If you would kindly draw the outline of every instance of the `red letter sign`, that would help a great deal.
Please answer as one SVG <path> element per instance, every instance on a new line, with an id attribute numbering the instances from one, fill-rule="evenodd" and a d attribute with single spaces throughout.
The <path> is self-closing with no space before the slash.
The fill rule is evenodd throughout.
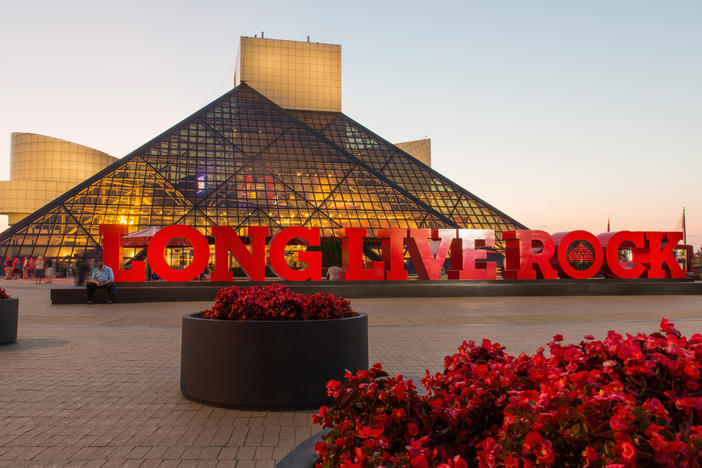
<path id="1" fill-rule="evenodd" d="M 647 260 L 639 260 L 647 266 L 647 278 L 663 278 L 670 277 L 675 278 L 686 277 L 685 271 L 681 268 L 676 259 L 673 251 L 684 235 L 680 232 L 644 232 L 647 250 Z M 635 256 L 636 260 L 643 256 Z"/>
<path id="2" fill-rule="evenodd" d="M 621 264 L 619 260 L 619 250 L 623 247 L 627 247 L 643 249 L 645 244 L 643 232 L 618 231 L 614 232 L 603 233 L 598 236 L 605 253 L 605 265 L 604 272 L 605 276 L 623 278 L 637 278 L 643 275 L 645 271 L 645 266 L 632 262 L 632 264 L 626 267 Z"/>
<path id="3" fill-rule="evenodd" d="M 410 229 L 407 244 L 411 258 L 420 280 L 438 280 L 445 262 L 448 250 L 456 235 L 456 229 L 440 229 L 436 230 L 422 229 Z M 432 254 L 428 239 L 431 235 L 431 240 L 441 240 L 435 256 Z"/>
<path id="4" fill-rule="evenodd" d="M 476 247 L 490 246 L 494 246 L 494 230 L 465 229 L 458 229 L 458 236 L 453 242 L 451 246 L 451 268 L 448 273 L 448 279 L 466 279 L 496 280 L 496 267 L 495 262 L 484 262 L 476 263 L 476 260 L 483 260 L 487 258 L 487 250 L 483 249 L 476 249 Z"/>
<path id="5" fill-rule="evenodd" d="M 321 252 L 297 252 L 297 260 L 300 262 L 308 262 L 309 266 L 305 269 L 297 270 L 289 266 L 285 258 L 285 248 L 290 241 L 294 239 L 300 239 L 306 242 L 307 245 L 320 246 L 320 227 L 307 228 L 298 226 L 284 229 L 274 237 L 271 241 L 269 252 L 269 259 L 271 267 L 274 271 L 284 279 L 290 281 L 304 281 L 308 280 L 317 281 L 321 280 L 322 261 Z"/>
<path id="6" fill-rule="evenodd" d="M 203 234 L 193 227 L 182 225 L 171 225 L 160 230 L 152 237 L 147 250 L 147 257 L 150 265 L 155 274 L 167 281 L 189 281 L 197 277 L 203 272 L 209 261 L 209 246 L 207 240 Z M 192 263 L 183 270 L 176 270 L 170 267 L 167 262 L 165 256 L 165 250 L 168 243 L 173 237 L 181 237 L 187 239 L 192 245 L 194 250 Z"/>
<path id="7" fill-rule="evenodd" d="M 389 228 L 380 230 L 377 235 L 381 239 L 382 247 L 382 254 L 385 267 L 385 280 L 407 280 L 407 273 L 404 268 L 404 240 L 407 235 L 407 229 Z"/>
<path id="8" fill-rule="evenodd" d="M 342 237 L 342 259 L 343 271 L 342 276 L 344 280 L 351 281 L 384 280 L 384 261 L 374 261 L 371 269 L 365 269 L 363 263 L 363 240 L 366 234 L 365 228 L 347 227 L 338 231 L 338 237 Z"/>
<path id="9" fill-rule="evenodd" d="M 598 238 L 586 231 L 582 230 L 557 233 L 552 236 L 555 242 L 557 250 L 557 260 L 558 268 L 562 275 L 569 278 L 578 279 L 585 279 L 590 278 L 599 273 L 604 259 L 603 249 Z"/>
<path id="10" fill-rule="evenodd" d="M 538 230 L 517 230 L 503 232 L 503 238 L 506 242 L 506 250 L 505 269 L 502 276 L 507 279 L 536 279 L 537 277 L 547 279 L 557 279 L 557 273 L 552 267 L 550 261 L 555 251 L 555 245 L 552 238 L 548 233 Z M 534 249 L 541 247 L 540 251 L 534 253 Z"/>
<path id="11" fill-rule="evenodd" d="M 143 261 L 132 260 L 132 270 L 122 270 L 123 250 L 122 235 L 126 233 L 126 226 L 122 224 L 100 224 L 99 231 L 102 236 L 103 258 L 103 263 L 113 269 L 115 282 L 143 282 L 145 279 L 145 265 Z"/>
<path id="12" fill-rule="evenodd" d="M 237 261 L 252 281 L 265 281 L 265 266 L 266 238 L 270 229 L 266 226 L 249 226 L 247 232 L 251 247 L 251 253 L 239 237 L 230 226 L 212 226 L 212 233 L 215 238 L 215 269 L 211 275 L 211 281 L 233 281 L 233 275 L 229 268 L 229 253 L 232 252 Z"/>

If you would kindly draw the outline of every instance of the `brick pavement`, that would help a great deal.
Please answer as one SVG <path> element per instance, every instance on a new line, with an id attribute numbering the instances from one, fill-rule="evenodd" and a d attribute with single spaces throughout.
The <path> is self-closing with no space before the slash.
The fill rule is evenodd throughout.
<path id="1" fill-rule="evenodd" d="M 311 424 L 311 411 L 243 411 L 217 408 L 188 401 L 179 391 L 180 324 L 181 315 L 207 307 L 209 303 L 176 303 L 50 306 L 47 286 L 36 286 L 28 282 L 2 280 L 0 284 L 20 300 L 19 342 L 0 348 L 0 467 L 45 466 L 204 466 L 271 467 L 300 442 L 319 429 Z M 601 296 L 597 297 L 362 299 L 353 300 L 354 309 L 369 313 L 369 341 L 371 362 L 381 361 L 389 371 L 420 379 L 426 369 L 439 371 L 445 354 L 453 352 L 462 340 L 487 337 L 506 345 L 509 353 L 532 352 L 558 332 L 571 342 L 589 333 L 601 338 L 610 328 L 622 332 L 653 331 L 663 315 L 672 320 L 685 335 L 702 331 L 702 299 L 698 296 Z"/>

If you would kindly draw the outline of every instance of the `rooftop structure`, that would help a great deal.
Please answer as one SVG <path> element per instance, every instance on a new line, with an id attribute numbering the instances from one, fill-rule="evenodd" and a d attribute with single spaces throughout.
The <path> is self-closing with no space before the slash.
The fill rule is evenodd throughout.
<path id="1" fill-rule="evenodd" d="M 278 69 L 271 65 L 246 67 L 253 50 L 261 47 L 284 62 L 294 64 L 298 45 L 285 46 L 284 41 L 242 38 L 240 84 L 205 107 L 24 218 L 0 235 L 0 256 L 98 256 L 101 249 L 100 224 L 128 224 L 130 232 L 175 224 L 191 225 L 209 236 L 212 225 L 228 225 L 244 236 L 248 225 L 269 226 L 272 235 L 289 226 L 320 227 L 322 237 L 333 238 L 340 228 L 350 226 L 366 227 L 371 237 L 381 228 L 461 228 L 494 229 L 497 247 L 502 248 L 502 232 L 525 227 L 521 224 L 339 111 L 340 101 L 319 99 L 282 84 L 295 82 L 302 75 L 304 88 L 305 67 L 293 68 L 292 77 L 280 71 L 256 82 L 254 70 Z M 324 44 L 301 43 L 299 58 L 305 64 L 312 51 L 322 51 Z M 400 145 L 415 154 L 428 153 L 429 139 Z M 254 87 L 271 85 L 267 95 Z M 124 249 L 127 257 L 137 252 Z"/>
<path id="2" fill-rule="evenodd" d="M 236 86 L 243 82 L 257 90 L 283 108 L 290 109 L 341 112 L 341 46 L 314 42 L 302 42 L 252 37 L 241 37 L 234 80 Z"/>
<path id="3" fill-rule="evenodd" d="M 424 139 L 395 143 L 396 146 L 403 151 L 409 154 L 428 166 L 431 166 L 431 138 L 425 138 Z"/>
<path id="4" fill-rule="evenodd" d="M 51 137 L 32 133 L 12 133 L 11 138 L 10 169 L 10 181 L 0 181 L 0 214 L 8 215 L 8 221 L 10 225 L 14 224 L 52 200 L 112 163 L 118 159 L 103 152 L 81 145 Z"/>

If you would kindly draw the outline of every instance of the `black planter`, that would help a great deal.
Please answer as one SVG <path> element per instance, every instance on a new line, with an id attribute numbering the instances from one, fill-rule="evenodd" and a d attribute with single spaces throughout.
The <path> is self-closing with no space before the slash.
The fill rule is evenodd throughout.
<path id="1" fill-rule="evenodd" d="M 368 368 L 368 334 L 367 315 L 332 320 L 290 321 L 237 321 L 202 319 L 198 313 L 184 316 L 182 324 L 181 373 L 181 391 L 189 398 L 221 406 L 268 409 L 311 408 L 330 402 L 325 386 L 329 379 L 342 380 L 346 368 L 352 372 Z"/>
<path id="2" fill-rule="evenodd" d="M 11 298 L 9 299 L 0 299 L 0 345 L 7 344 L 15 342 L 17 338 L 18 316 L 18 298 Z"/>

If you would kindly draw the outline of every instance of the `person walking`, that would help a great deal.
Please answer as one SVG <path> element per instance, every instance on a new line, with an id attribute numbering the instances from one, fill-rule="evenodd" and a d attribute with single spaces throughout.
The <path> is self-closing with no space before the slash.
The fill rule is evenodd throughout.
<path id="1" fill-rule="evenodd" d="M 25 256 L 23 260 L 22 267 L 22 279 L 28 279 L 29 277 L 29 265 L 30 261 L 29 257 Z"/>
<path id="2" fill-rule="evenodd" d="M 19 275 L 21 266 L 20 263 L 20 257 L 16 257 L 13 262 L 13 264 L 12 269 L 13 267 L 12 275 L 12 279 L 17 279 Z"/>
<path id="3" fill-rule="evenodd" d="M 50 258 L 46 258 L 44 266 L 45 266 L 44 273 L 46 281 L 46 283 L 52 283 L 52 280 L 54 276 L 54 269 L 55 271 L 54 264 L 55 262 Z"/>
<path id="4" fill-rule="evenodd" d="M 88 273 L 87 271 L 88 276 L 86 277 L 90 278 L 92 277 L 93 271 L 94 271 L 96 267 L 96 263 L 95 258 L 93 258 L 91 257 L 88 262 Z"/>
<path id="5" fill-rule="evenodd" d="M 35 269 L 35 284 L 41 284 L 44 277 L 44 262 L 43 257 L 39 256 L 34 263 Z"/>
<path id="6" fill-rule="evenodd" d="M 29 263 L 29 273 L 28 278 L 35 278 L 36 263 L 37 259 L 38 258 L 32 257 L 31 256 Z"/>
<path id="7" fill-rule="evenodd" d="M 5 260 L 4 264 L 5 276 L 7 280 L 11 280 L 13 275 L 12 273 L 13 269 L 12 267 L 13 265 L 13 258 L 8 256 Z"/>
<path id="8" fill-rule="evenodd" d="M 89 270 L 88 266 L 82 260 L 78 260 L 75 267 L 76 271 L 76 285 L 81 286 L 85 284 L 87 274 Z"/>

